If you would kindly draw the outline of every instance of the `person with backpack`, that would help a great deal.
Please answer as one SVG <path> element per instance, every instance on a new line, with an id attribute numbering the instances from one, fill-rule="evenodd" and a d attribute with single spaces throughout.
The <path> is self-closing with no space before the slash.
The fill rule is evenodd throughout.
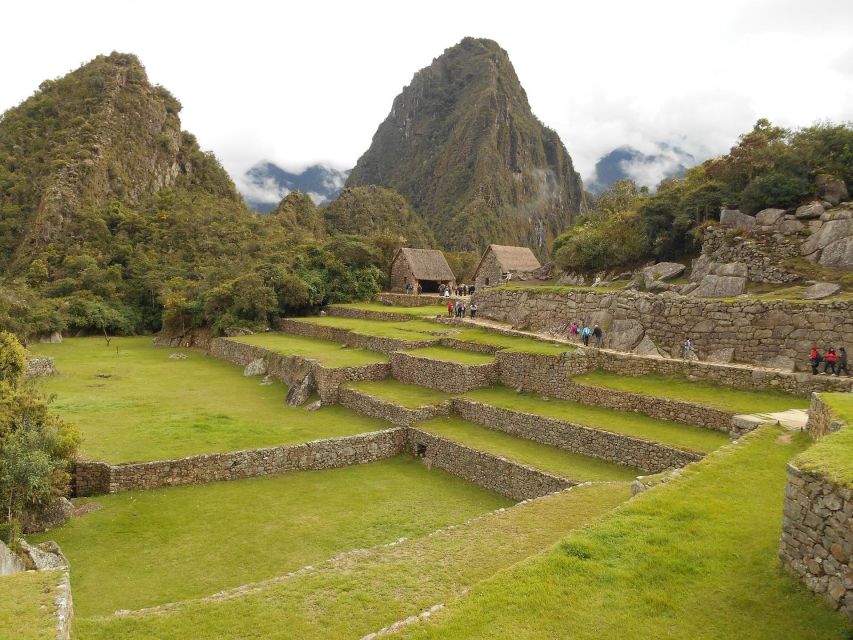
<path id="1" fill-rule="evenodd" d="M 470 306 L 470 316 L 472 320 L 475 319 L 476 315 L 478 309 L 477 304 L 472 302 Z"/>
<path id="2" fill-rule="evenodd" d="M 688 336 L 684 343 L 683 352 L 683 356 L 686 361 L 692 359 L 692 354 L 695 354 L 695 347 L 691 338 Z"/>
<path id="3" fill-rule="evenodd" d="M 571 324 L 568 337 L 571 342 L 575 342 L 577 338 L 579 331 L 579 327 L 577 323 L 573 321 Z"/>
<path id="4" fill-rule="evenodd" d="M 589 341 L 592 331 L 589 326 L 584 326 L 581 332 L 581 335 L 584 346 L 589 346 Z"/>
<path id="5" fill-rule="evenodd" d="M 837 355 L 834 348 L 830 347 L 826 351 L 824 357 L 825 362 L 823 372 L 825 374 L 829 372 L 830 375 L 836 375 L 836 369 Z"/>
<path id="6" fill-rule="evenodd" d="M 603 332 L 599 325 L 596 323 L 592 332 L 592 334 L 595 338 L 596 342 L 596 348 L 600 348 L 602 343 Z"/>
<path id="7" fill-rule="evenodd" d="M 838 355 L 836 371 L 836 376 L 840 375 L 843 370 L 846 376 L 850 377 L 850 372 L 848 368 L 848 359 L 846 350 L 843 346 L 838 349 Z"/>
<path id="8" fill-rule="evenodd" d="M 810 364 L 812 369 L 812 375 L 818 375 L 818 367 L 822 359 L 820 352 L 817 348 L 816 343 L 813 343 L 809 357 Z"/>

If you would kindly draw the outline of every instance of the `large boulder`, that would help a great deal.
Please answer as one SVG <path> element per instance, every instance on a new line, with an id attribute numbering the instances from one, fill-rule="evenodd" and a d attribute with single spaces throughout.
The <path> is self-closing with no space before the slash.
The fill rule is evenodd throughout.
<path id="1" fill-rule="evenodd" d="M 690 293 L 691 296 L 703 298 L 723 298 L 734 297 L 743 294 L 746 288 L 746 277 L 707 275 L 702 280 L 697 288 Z"/>
<path id="2" fill-rule="evenodd" d="M 18 544 L 25 564 L 28 570 L 37 570 L 66 569 L 70 568 L 68 562 L 58 545 L 52 541 L 45 542 L 34 546 L 19 538 Z"/>
<path id="3" fill-rule="evenodd" d="M 777 356 L 770 358 L 763 363 L 766 368 L 781 370 L 787 372 L 793 372 L 795 368 L 795 361 L 791 358 L 783 356 Z"/>
<path id="4" fill-rule="evenodd" d="M 756 221 L 755 217 L 745 214 L 736 209 L 723 209 L 720 215 L 720 227 L 732 228 L 749 231 L 755 225 Z"/>
<path id="5" fill-rule="evenodd" d="M 63 342 L 63 338 L 60 332 L 55 331 L 49 334 L 43 334 L 38 336 L 38 342 L 44 344 L 58 344 Z"/>
<path id="6" fill-rule="evenodd" d="M 824 283 L 819 282 L 807 287 L 801 294 L 804 299 L 820 299 L 828 297 L 838 292 L 842 287 L 836 283 Z"/>
<path id="7" fill-rule="evenodd" d="M 833 176 L 825 174 L 821 174 L 816 177 L 817 192 L 820 197 L 833 205 L 837 205 L 841 202 L 849 199 L 849 193 L 846 185 L 844 181 Z"/>
<path id="8" fill-rule="evenodd" d="M 286 401 L 287 405 L 295 407 L 305 404 L 315 390 L 315 386 L 313 374 L 309 373 L 303 377 L 300 382 L 291 386 L 288 390 Z"/>
<path id="9" fill-rule="evenodd" d="M 11 550 L 4 542 L 0 541 L 0 577 L 4 576 L 11 575 L 25 571 L 26 567 L 23 561 L 18 554 Z"/>
<path id="10" fill-rule="evenodd" d="M 708 362 L 728 364 L 734 361 L 734 348 L 722 348 L 713 351 L 708 354 L 706 358 Z"/>
<path id="11" fill-rule="evenodd" d="M 728 263 L 714 263 L 711 273 L 714 275 L 723 276 L 746 277 L 748 276 L 748 267 L 745 263 L 739 262 L 732 262 Z"/>
<path id="12" fill-rule="evenodd" d="M 809 261 L 828 266 L 836 266 L 844 268 L 853 268 L 853 219 L 843 218 L 822 222 L 815 232 L 801 245 L 801 252 Z"/>
<path id="13" fill-rule="evenodd" d="M 243 374 L 245 377 L 262 376 L 267 374 L 267 366 L 264 358 L 257 358 L 245 366 Z"/>
<path id="14" fill-rule="evenodd" d="M 622 351 L 631 351 L 641 340 L 645 332 L 643 325 L 639 322 L 635 320 L 614 320 L 611 325 L 606 335 L 606 346 L 612 349 Z"/>
<path id="15" fill-rule="evenodd" d="M 824 212 L 824 206 L 819 202 L 814 202 L 797 208 L 795 215 L 800 219 L 806 219 L 819 218 Z"/>
<path id="16" fill-rule="evenodd" d="M 647 287 L 650 280 L 662 280 L 667 281 L 679 277 L 686 270 L 686 266 L 680 263 L 662 262 L 644 268 L 642 271 L 646 279 Z"/>
<path id="17" fill-rule="evenodd" d="M 657 357 L 663 357 L 661 353 L 653 341 L 646 335 L 639 344 L 634 348 L 632 352 L 637 355 Z"/>
<path id="18" fill-rule="evenodd" d="M 702 254 L 698 258 L 693 260 L 691 266 L 691 270 L 689 278 L 690 282 L 700 282 L 705 276 L 710 274 L 713 267 L 716 263 L 706 254 Z"/>
<path id="19" fill-rule="evenodd" d="M 781 222 L 785 214 L 785 209 L 768 208 L 757 213 L 755 217 L 757 225 L 764 226 L 774 226 Z"/>
<path id="20" fill-rule="evenodd" d="M 68 521 L 72 517 L 74 509 L 72 504 L 66 497 L 59 497 L 49 503 L 36 512 L 27 516 L 24 521 L 22 527 L 24 533 L 27 534 L 42 532 L 61 525 Z"/>

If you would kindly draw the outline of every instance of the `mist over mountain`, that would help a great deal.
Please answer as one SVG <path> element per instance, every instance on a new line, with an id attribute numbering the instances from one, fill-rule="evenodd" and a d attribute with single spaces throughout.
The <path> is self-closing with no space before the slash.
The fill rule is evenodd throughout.
<path id="1" fill-rule="evenodd" d="M 682 177 L 687 169 L 697 164 L 696 158 L 688 152 L 678 147 L 663 142 L 657 144 L 657 150 L 652 153 L 645 153 L 629 145 L 620 146 L 601 157 L 596 164 L 593 179 L 586 181 L 586 187 L 591 193 L 599 194 L 620 180 L 629 179 L 635 182 L 638 186 L 653 189 L 664 179 L 672 177 Z"/>
<path id="2" fill-rule="evenodd" d="M 300 191 L 307 194 L 317 205 L 326 204 L 338 196 L 350 174 L 350 170 L 341 171 L 323 164 L 314 164 L 298 173 L 288 171 L 269 161 L 264 160 L 251 167 L 237 182 L 237 187 L 251 209 L 265 213 L 272 211 L 285 196 L 294 191 Z"/>

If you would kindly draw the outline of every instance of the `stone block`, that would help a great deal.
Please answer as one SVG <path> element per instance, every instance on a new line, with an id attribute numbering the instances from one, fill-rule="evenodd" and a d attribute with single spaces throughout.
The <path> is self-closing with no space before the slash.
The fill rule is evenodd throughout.
<path id="1" fill-rule="evenodd" d="M 691 292 L 690 296 L 703 298 L 726 297 L 734 297 L 744 293 L 746 286 L 746 277 L 741 277 L 729 276 L 707 275 L 702 280 L 697 288 Z"/>
<path id="2" fill-rule="evenodd" d="M 804 299 L 820 299 L 828 297 L 838 292 L 842 287 L 836 283 L 831 283 L 819 282 L 807 287 L 801 294 Z"/>

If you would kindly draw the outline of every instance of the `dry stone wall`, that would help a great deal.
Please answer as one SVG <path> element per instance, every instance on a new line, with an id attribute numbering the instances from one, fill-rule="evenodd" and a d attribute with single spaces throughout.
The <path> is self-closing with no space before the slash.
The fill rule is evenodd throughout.
<path id="1" fill-rule="evenodd" d="M 498 380 L 499 370 L 497 362 L 478 364 L 465 364 L 416 356 L 403 352 L 391 353 L 391 371 L 394 378 L 401 382 L 415 384 L 454 394 L 462 393 L 478 388 L 489 386 Z"/>
<path id="2" fill-rule="evenodd" d="M 412 320 L 412 316 L 391 311 L 379 311 L 342 306 L 331 305 L 325 308 L 325 312 L 331 316 L 372 320 L 399 321 L 407 321 Z"/>
<path id="3" fill-rule="evenodd" d="M 374 301 L 383 304 L 391 306 L 414 307 L 440 305 L 443 299 L 437 295 L 424 294 L 416 295 L 410 295 L 403 293 L 398 293 L 384 292 L 378 294 L 374 297 Z"/>
<path id="4" fill-rule="evenodd" d="M 679 356 L 686 336 L 692 337 L 701 360 L 722 349 L 732 349 L 735 361 L 761 366 L 772 358 L 783 357 L 802 371 L 808 368 L 807 356 L 812 342 L 825 345 L 853 344 L 853 303 L 846 301 L 815 301 L 811 302 L 763 301 L 748 298 L 729 300 L 699 299 L 671 293 L 655 294 L 631 291 L 605 292 L 505 287 L 478 290 L 474 296 L 480 316 L 526 329 L 552 329 L 565 327 L 572 321 L 598 322 L 605 330 L 605 347 L 611 346 L 629 352 L 646 336 L 660 349 L 670 355 Z"/>
<path id="5" fill-rule="evenodd" d="M 332 327 L 289 319 L 282 319 L 279 324 L 280 330 L 285 333 L 336 342 L 352 347 L 356 347 L 384 353 L 434 345 L 439 343 L 439 337 L 432 338 L 426 337 L 419 340 L 406 340 L 361 334 L 347 329 Z"/>
<path id="6" fill-rule="evenodd" d="M 807 424 L 806 429 L 813 439 L 817 439 L 843 427 L 845 423 L 834 416 L 829 406 L 823 401 L 818 393 L 813 393 L 811 399 Z"/>
<path id="7" fill-rule="evenodd" d="M 454 413 L 470 421 L 523 438 L 558 447 L 566 450 L 620 464 L 634 466 L 648 473 L 656 473 L 667 469 L 684 466 L 703 457 L 699 454 L 620 434 L 592 428 L 553 418 L 500 408 L 461 398 L 454 398 L 453 403 Z"/>
<path id="8" fill-rule="evenodd" d="M 385 401 L 358 390 L 342 386 L 339 392 L 339 403 L 364 415 L 382 419 L 399 426 L 409 426 L 416 422 L 430 419 L 442 415 L 450 414 L 451 407 L 451 401 L 449 400 L 433 405 L 427 405 L 417 408 L 409 408 Z"/>
<path id="9" fill-rule="evenodd" d="M 77 463 L 74 474 L 76 496 L 150 489 L 161 487 L 231 480 L 296 471 L 328 469 L 377 461 L 398 455 L 406 450 L 406 435 L 403 429 L 394 429 L 343 437 L 326 439 L 300 444 L 194 456 L 178 459 L 119 465 L 110 465 L 99 462 Z"/>
<path id="10" fill-rule="evenodd" d="M 410 427 L 408 431 L 408 446 L 411 454 L 423 458 L 427 465 L 439 468 L 461 478 L 514 500 L 523 500 L 535 498 L 568 488 L 577 484 L 573 481 L 532 468 L 497 456 L 472 449 L 436 435 Z"/>
<path id="11" fill-rule="evenodd" d="M 53 357 L 27 357 L 26 364 L 25 375 L 28 377 L 42 377 L 54 375 L 58 373 L 55 366 L 55 361 Z"/>

